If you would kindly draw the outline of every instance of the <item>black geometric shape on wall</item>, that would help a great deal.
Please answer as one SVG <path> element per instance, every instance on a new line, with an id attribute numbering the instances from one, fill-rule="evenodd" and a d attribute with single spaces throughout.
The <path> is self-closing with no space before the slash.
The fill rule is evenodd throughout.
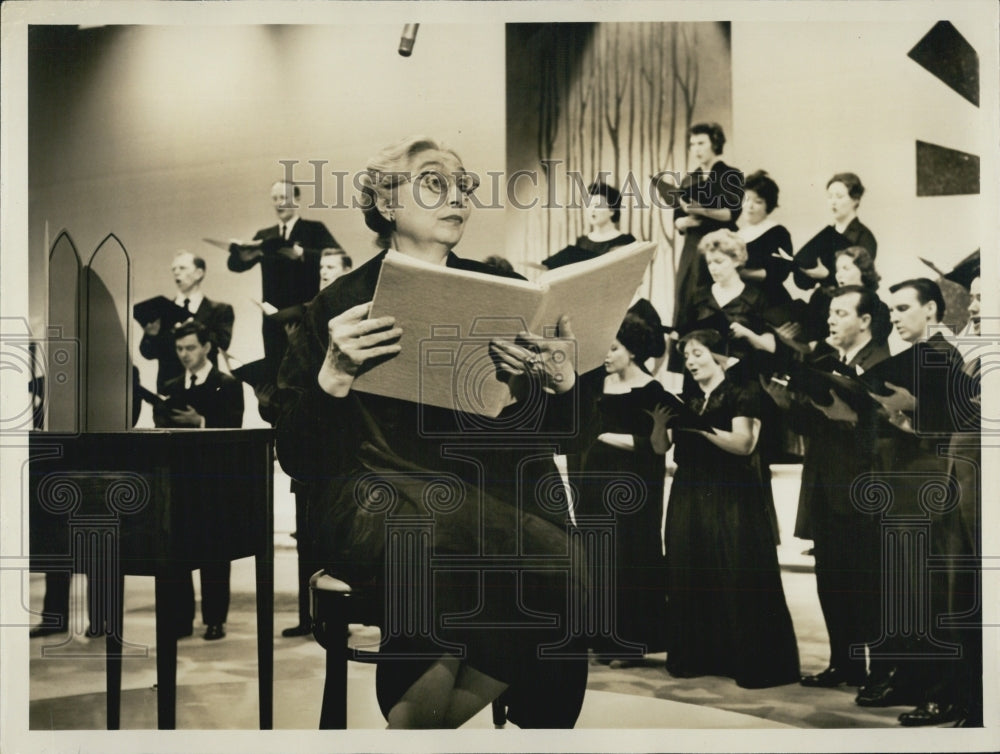
<path id="1" fill-rule="evenodd" d="M 980 194 L 980 161 L 979 156 L 920 141 L 916 141 L 916 150 L 917 196 L 938 196 L 972 194 Z"/>
<path id="2" fill-rule="evenodd" d="M 977 52 L 949 21 L 940 21 L 909 51 L 908 56 L 959 94 L 978 107 L 979 103 L 979 60 Z"/>

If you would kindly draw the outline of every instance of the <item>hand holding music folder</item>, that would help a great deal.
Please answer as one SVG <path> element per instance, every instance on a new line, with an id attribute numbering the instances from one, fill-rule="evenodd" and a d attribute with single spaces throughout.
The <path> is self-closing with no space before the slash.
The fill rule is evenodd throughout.
<path id="1" fill-rule="evenodd" d="M 667 427 L 676 431 L 680 430 L 703 431 L 710 434 L 715 434 L 715 430 L 705 417 L 693 411 L 678 396 L 666 391 L 662 403 L 672 415 L 667 423 Z"/>
<path id="2" fill-rule="evenodd" d="M 841 363 L 831 354 L 807 364 L 799 362 L 789 363 L 788 376 L 788 386 L 790 390 L 808 398 L 819 406 L 828 406 L 832 403 L 831 390 L 854 407 L 868 399 L 868 386 L 862 382 L 854 369 Z"/>
<path id="3" fill-rule="evenodd" d="M 471 413 L 495 417 L 513 401 L 509 384 L 497 376 L 489 345 L 494 338 L 514 342 L 524 330 L 545 338 L 555 337 L 560 316 L 569 316 L 576 338 L 574 359 L 579 375 L 601 365 L 655 250 L 657 244 L 639 242 L 612 249 L 599 257 L 545 272 L 534 282 L 429 264 L 390 250 L 383 260 L 369 317 L 393 316 L 403 332 L 400 353 L 365 366 L 353 382 L 353 390 Z"/>
<path id="4" fill-rule="evenodd" d="M 193 316 L 191 312 L 175 303 L 171 300 L 161 295 L 139 302 L 133 306 L 133 318 L 144 327 L 155 320 L 159 319 L 161 323 L 161 328 L 169 328 L 178 323 L 184 322 Z"/>
<path id="5" fill-rule="evenodd" d="M 167 410 L 185 410 L 188 404 L 178 396 L 162 396 L 151 391 L 140 384 L 136 383 L 133 388 L 139 398 L 155 407 L 160 407 Z"/>
<path id="6" fill-rule="evenodd" d="M 667 208 L 674 209 L 679 208 L 681 199 L 685 199 L 689 189 L 681 185 L 668 183 L 665 179 L 665 175 L 662 173 L 651 177 L 651 182 Z"/>

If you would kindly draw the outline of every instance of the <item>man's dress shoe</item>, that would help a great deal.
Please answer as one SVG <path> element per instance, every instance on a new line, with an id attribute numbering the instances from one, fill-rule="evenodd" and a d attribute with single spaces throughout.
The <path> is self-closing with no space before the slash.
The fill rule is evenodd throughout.
<path id="1" fill-rule="evenodd" d="M 226 635 L 222 624 L 214 624 L 208 626 L 203 638 L 206 640 L 216 640 L 224 638 Z"/>
<path id="2" fill-rule="evenodd" d="M 311 627 L 306 624 L 301 624 L 282 630 L 282 636 L 287 638 L 292 637 L 297 637 L 310 635 L 312 631 Z"/>
<path id="3" fill-rule="evenodd" d="M 882 678 L 868 683 L 860 688 L 855 700 L 859 706 L 874 707 L 883 707 L 914 704 L 918 701 L 914 699 L 914 692 L 901 686 L 895 669 Z"/>
<path id="4" fill-rule="evenodd" d="M 934 702 L 925 702 L 913 710 L 900 714 L 898 720 L 904 726 L 909 727 L 939 725 L 945 723 L 959 721 L 964 717 L 963 711 L 956 705 L 947 703 L 941 704 Z"/>
<path id="5" fill-rule="evenodd" d="M 64 626 L 58 627 L 40 626 L 30 629 L 29 636 L 31 638 L 40 638 L 52 635 L 64 633 L 68 633 L 68 628 Z"/>

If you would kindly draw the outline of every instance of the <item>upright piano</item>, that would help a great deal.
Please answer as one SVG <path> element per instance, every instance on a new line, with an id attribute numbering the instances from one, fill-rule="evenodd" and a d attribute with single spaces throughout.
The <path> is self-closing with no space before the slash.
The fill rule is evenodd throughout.
<path id="1" fill-rule="evenodd" d="M 273 628 L 273 431 L 266 429 L 166 430 L 90 431 L 75 436 L 33 431 L 29 437 L 29 539 L 32 570 L 86 573 L 102 594 L 95 602 L 103 607 L 103 615 L 91 616 L 92 625 L 107 635 L 107 728 L 119 729 L 120 717 L 124 575 L 153 576 L 156 580 L 155 594 L 158 707 L 158 728 L 175 728 L 177 639 L 176 606 L 170 583 L 185 577 L 207 559 L 255 557 L 260 729 L 272 728 Z"/>

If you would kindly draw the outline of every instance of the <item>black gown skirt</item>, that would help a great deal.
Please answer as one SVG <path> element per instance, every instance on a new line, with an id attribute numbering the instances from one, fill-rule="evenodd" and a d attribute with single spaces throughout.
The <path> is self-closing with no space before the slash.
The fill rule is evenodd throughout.
<path id="1" fill-rule="evenodd" d="M 669 620 L 667 669 L 674 676 L 720 675 L 733 678 L 741 686 L 753 689 L 797 682 L 799 678 L 799 660 L 795 635 L 783 592 L 773 534 L 768 518 L 756 450 L 747 457 L 724 452 L 699 434 L 680 432 L 675 434 L 677 470 L 671 485 L 665 529 Z M 725 381 L 709 395 L 704 413 L 715 427 L 729 431 L 735 416 L 758 417 L 758 398 L 753 388 L 738 388 Z M 689 397 L 688 403 L 696 412 L 702 408 L 704 394 Z"/>
<path id="2" fill-rule="evenodd" d="M 587 518 L 613 517 L 615 553 L 611 567 L 614 576 L 599 581 L 614 589 L 615 616 L 614 633 L 593 638 L 590 643 L 595 650 L 609 657 L 634 657 L 665 650 L 666 588 L 661 529 L 663 511 L 665 467 L 664 456 L 653 452 L 649 439 L 653 421 L 647 413 L 663 400 L 664 387 L 654 380 L 625 394 L 602 394 L 597 403 L 598 431 L 633 435 L 634 450 L 625 450 L 595 439 L 586 452 L 579 484 L 579 501 L 576 511 L 578 525 Z M 635 481 L 639 495 L 617 498 L 608 483 Z M 591 596 L 608 606 L 606 596 Z"/>

